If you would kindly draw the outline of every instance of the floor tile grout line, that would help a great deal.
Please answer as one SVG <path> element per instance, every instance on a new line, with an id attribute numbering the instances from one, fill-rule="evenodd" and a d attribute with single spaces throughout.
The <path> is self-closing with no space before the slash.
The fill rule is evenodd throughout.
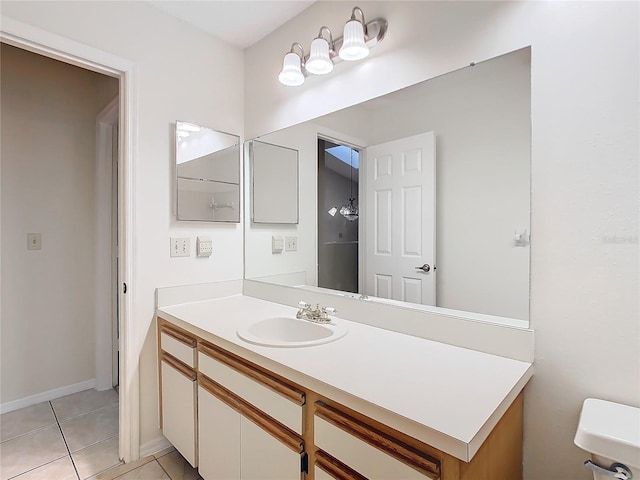
<path id="1" fill-rule="evenodd" d="M 115 405 L 118 405 L 119 401 L 117 401 L 110 404 L 99 407 L 84 413 L 79 414 L 74 416 L 62 419 L 61 422 L 64 423 L 69 421 L 74 420 L 79 418 L 96 412 L 102 410 L 112 407 Z M 55 408 L 51 407 L 54 409 L 54 415 L 55 413 Z"/>
<path id="2" fill-rule="evenodd" d="M 172 480 L 172 478 L 170 474 L 169 473 L 158 460 L 158 459 L 153 460 L 159 465 L 162 470 L 166 475 L 169 479 L 170 480 Z"/>
<path id="3" fill-rule="evenodd" d="M 17 474 L 8 478 L 7 480 L 12 480 L 17 478 L 25 474 L 33 471 L 37 469 L 51 464 L 64 458 L 68 456 L 69 455 L 62 455 L 61 457 L 54 459 L 43 464 L 29 469 L 23 472 Z"/>
<path id="4" fill-rule="evenodd" d="M 54 422 L 38 428 L 37 428 L 28 432 L 23 433 L 7 439 L 0 441 L 0 445 L 5 443 L 8 442 L 18 439 L 27 435 L 33 434 L 52 427 L 58 425 Z"/>
<path id="5" fill-rule="evenodd" d="M 76 474 L 76 477 L 80 480 L 80 476 L 72 456 L 63 431 L 62 429 L 56 413 L 51 402 L 49 400 L 49 404 L 53 412 L 59 430 L 68 453 L 68 455 L 73 467 Z"/>

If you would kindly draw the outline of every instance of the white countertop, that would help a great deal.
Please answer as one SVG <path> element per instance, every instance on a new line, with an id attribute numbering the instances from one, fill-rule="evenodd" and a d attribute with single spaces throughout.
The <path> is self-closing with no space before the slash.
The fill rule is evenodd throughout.
<path id="1" fill-rule="evenodd" d="M 237 328 L 262 318 L 277 316 L 295 316 L 296 308 L 241 295 L 158 308 L 159 315 L 196 334 L 317 392 L 412 436 L 464 461 L 470 461 L 497 422 L 533 374 L 533 366 L 529 363 L 492 355 L 336 318 L 334 322 L 346 325 L 349 330 L 346 336 L 332 343 L 300 348 L 278 348 L 255 345 L 244 341 L 237 336 Z"/>

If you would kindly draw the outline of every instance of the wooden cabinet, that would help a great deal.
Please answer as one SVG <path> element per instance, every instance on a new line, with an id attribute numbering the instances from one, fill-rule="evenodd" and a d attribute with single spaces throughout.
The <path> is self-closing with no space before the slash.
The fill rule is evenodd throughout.
<path id="1" fill-rule="evenodd" d="M 432 447 L 416 439 L 323 397 L 315 401 L 313 417 L 315 450 L 311 454 L 315 480 L 325 480 L 408 479 L 457 480 L 522 480 L 522 455 L 523 393 L 519 394 L 470 462 L 465 462 Z"/>
<path id="2" fill-rule="evenodd" d="M 306 456 L 302 432 L 304 393 L 261 369 L 213 345 L 203 343 L 198 346 L 199 382 L 199 474 L 207 480 L 224 479 L 259 480 L 300 480 Z"/>
<path id="3" fill-rule="evenodd" d="M 161 402 L 160 419 L 161 427 L 164 435 L 189 462 L 193 466 L 197 466 L 197 426 L 195 421 L 197 408 L 197 374 L 195 368 L 195 351 L 196 339 L 163 323 L 159 327 L 160 393 Z"/>
<path id="4" fill-rule="evenodd" d="M 161 422 L 164 435 L 198 471 L 205 480 L 332 480 L 428 480 L 522 480 L 522 430 L 523 394 L 517 397 L 470 462 L 465 462 L 362 414 L 355 410 L 301 386 L 164 320 L 159 319 Z"/>

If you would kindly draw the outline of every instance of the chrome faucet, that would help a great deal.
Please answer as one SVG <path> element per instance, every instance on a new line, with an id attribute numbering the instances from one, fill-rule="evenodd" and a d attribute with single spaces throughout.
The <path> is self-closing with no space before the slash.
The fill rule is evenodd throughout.
<path id="1" fill-rule="evenodd" d="M 330 323 L 331 321 L 328 315 L 333 315 L 337 312 L 335 308 L 327 307 L 321 307 L 318 303 L 315 309 L 311 309 L 311 304 L 301 301 L 297 304 L 301 307 L 300 308 L 296 315 L 296 318 L 301 319 L 307 320 L 316 323 Z"/>

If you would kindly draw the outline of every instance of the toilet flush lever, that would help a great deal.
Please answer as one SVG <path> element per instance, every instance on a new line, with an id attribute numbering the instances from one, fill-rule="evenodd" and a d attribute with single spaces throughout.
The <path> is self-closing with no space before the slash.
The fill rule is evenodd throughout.
<path id="1" fill-rule="evenodd" d="M 619 480 L 630 480 L 634 477 L 628 467 L 623 464 L 619 463 L 613 463 L 608 469 L 599 465 L 595 463 L 590 460 L 586 460 L 584 464 L 589 469 L 599 473 L 602 475 L 606 475 Z"/>

